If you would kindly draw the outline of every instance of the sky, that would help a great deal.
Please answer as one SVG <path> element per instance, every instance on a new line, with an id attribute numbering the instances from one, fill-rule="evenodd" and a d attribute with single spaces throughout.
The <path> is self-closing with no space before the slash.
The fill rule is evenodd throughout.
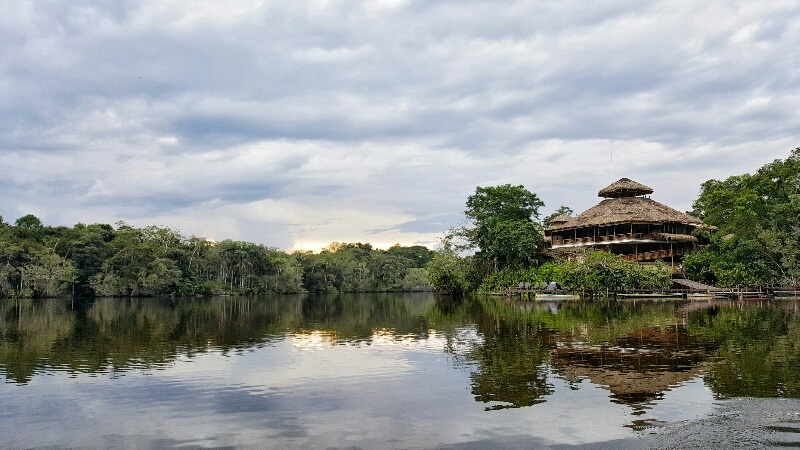
<path id="1" fill-rule="evenodd" d="M 48 225 L 125 222 L 134 226 L 164 225 L 194 236 L 250 241 L 287 250 L 317 250 L 333 242 L 369 242 L 378 248 L 398 244 L 433 246 L 448 228 L 464 223 L 465 200 L 480 186 L 523 185 L 543 200 L 542 216 L 566 204 L 578 213 L 598 203 L 597 191 L 624 176 L 653 187 L 652 199 L 689 211 L 703 181 L 752 172 L 771 160 L 787 158 L 800 141 L 800 1 L 614 1 L 396 0 L 168 1 L 0 1 L 0 214 L 7 223 L 32 213 Z"/>

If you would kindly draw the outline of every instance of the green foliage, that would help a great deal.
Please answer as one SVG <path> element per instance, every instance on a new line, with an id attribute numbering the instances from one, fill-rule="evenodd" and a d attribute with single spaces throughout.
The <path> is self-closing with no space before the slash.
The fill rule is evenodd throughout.
<path id="1" fill-rule="evenodd" d="M 356 243 L 332 243 L 317 255 L 307 252 L 297 252 L 295 255 L 302 269 L 304 288 L 310 292 L 390 292 L 406 290 L 406 278 L 412 269 L 422 269 L 433 257 L 434 252 L 422 246 L 403 247 L 396 245 L 387 250 L 373 249 L 370 244 Z M 416 284 L 416 290 L 423 290 L 425 286 L 430 290 L 429 283 Z"/>
<path id="2" fill-rule="evenodd" d="M 472 222 L 472 226 L 456 230 L 453 235 L 468 242 L 468 248 L 477 249 L 476 258 L 485 263 L 494 272 L 509 267 L 519 269 L 539 265 L 544 259 L 544 238 L 540 225 L 533 220 L 539 218 L 539 210 L 544 204 L 537 196 L 522 186 L 514 186 L 508 184 L 494 187 L 477 187 L 475 193 L 469 197 L 466 203 L 467 208 L 465 214 Z"/>
<path id="3" fill-rule="evenodd" d="M 471 257 L 460 257 L 449 242 L 445 241 L 444 248 L 436 253 L 432 260 L 428 263 L 427 268 L 429 275 L 430 284 L 434 287 L 435 291 L 443 294 L 459 296 L 467 292 L 474 290 L 479 281 L 479 272 L 475 258 Z"/>
<path id="4" fill-rule="evenodd" d="M 477 222 L 492 218 L 504 220 L 528 220 L 539 217 L 538 209 L 544 205 L 537 195 L 529 191 L 523 186 L 514 186 L 507 184 L 493 187 L 477 187 L 475 193 L 469 197 L 466 204 L 467 208 L 465 214 Z"/>
<path id="5" fill-rule="evenodd" d="M 423 273 L 416 272 L 409 278 L 411 269 L 421 270 L 433 257 L 433 251 L 421 246 L 404 247 L 397 245 L 385 251 L 372 248 L 369 244 L 332 244 L 319 254 L 301 252 L 290 254 L 258 244 L 227 240 L 217 243 L 193 236 L 186 239 L 174 228 L 155 226 L 138 228 L 119 222 L 116 229 L 107 224 L 76 225 L 72 228 L 43 226 L 37 217 L 29 215 L 17 220 L 14 226 L 0 225 L 0 297 L 53 297 L 71 294 L 82 296 L 148 296 L 234 294 L 238 295 L 310 292 L 375 292 L 432 289 Z"/>
<path id="6" fill-rule="evenodd" d="M 28 214 L 19 218 L 15 222 L 15 226 L 19 228 L 29 230 L 42 228 L 42 221 L 32 214 Z"/>
<path id="7" fill-rule="evenodd" d="M 427 269 L 423 268 L 411 268 L 403 279 L 402 286 L 403 291 L 433 291 L 434 287 L 430 281 L 430 275 Z"/>
<path id="8" fill-rule="evenodd" d="M 574 291 L 595 292 L 637 290 L 665 290 L 671 286 L 671 270 L 662 264 L 658 264 L 646 266 L 623 260 L 620 256 L 600 251 L 590 251 L 581 259 L 566 261 L 549 262 L 536 267 L 525 269 L 505 269 L 484 278 L 478 290 L 485 293 L 502 292 L 526 282 L 531 284 L 555 282 L 563 289 Z"/>
<path id="9" fill-rule="evenodd" d="M 717 231 L 710 235 L 712 242 L 710 248 L 686 257 L 685 264 L 689 278 L 717 283 L 722 286 L 770 284 L 797 284 L 800 280 L 800 147 L 784 160 L 777 160 L 762 167 L 756 173 L 729 177 L 725 181 L 709 180 L 703 184 L 700 196 L 694 203 L 694 213 L 708 224 L 718 227 Z"/>
<path id="10" fill-rule="evenodd" d="M 646 290 L 661 290 L 669 288 L 671 284 L 671 274 L 668 268 L 663 265 L 644 266 L 635 262 L 625 261 L 621 256 L 599 251 L 590 251 L 581 259 L 561 262 L 554 274 L 558 284 L 567 290 L 596 292 L 611 291 L 610 292 L 641 289 Z"/>
<path id="11" fill-rule="evenodd" d="M 482 256 L 494 262 L 497 267 L 502 268 L 506 267 L 519 268 L 531 267 L 539 264 L 543 261 L 544 237 L 539 225 L 529 220 L 486 220 L 481 231 L 485 235 L 482 239 Z"/>

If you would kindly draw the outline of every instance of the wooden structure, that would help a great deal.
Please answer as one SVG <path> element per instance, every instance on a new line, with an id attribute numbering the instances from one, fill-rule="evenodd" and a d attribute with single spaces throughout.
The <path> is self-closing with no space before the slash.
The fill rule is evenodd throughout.
<path id="1" fill-rule="evenodd" d="M 623 178 L 598 192 L 598 196 L 604 198 L 600 203 L 575 217 L 559 216 L 553 219 L 545 232 L 546 239 L 550 242 L 552 249 L 568 249 L 592 248 L 622 255 L 626 260 L 644 262 L 663 261 L 674 265 L 679 262 L 683 254 L 694 248 L 699 242 L 693 231 L 705 226 L 699 219 L 648 198 L 654 189 L 627 178 Z"/>

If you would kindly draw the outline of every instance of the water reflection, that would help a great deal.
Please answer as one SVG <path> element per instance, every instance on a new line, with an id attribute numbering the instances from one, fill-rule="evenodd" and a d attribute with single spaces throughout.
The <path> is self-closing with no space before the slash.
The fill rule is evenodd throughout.
<path id="1" fill-rule="evenodd" d="M 610 402 L 630 407 L 632 416 L 644 416 L 675 387 L 701 378 L 717 397 L 800 397 L 800 322 L 795 302 L 749 303 L 696 301 L 692 302 L 565 302 L 559 303 L 513 302 L 489 298 L 458 301 L 426 294 L 404 295 L 361 295 L 145 300 L 100 299 L 94 300 L 5 300 L 0 303 L 0 374 L 9 382 L 25 385 L 41 375 L 59 371 L 71 374 L 117 374 L 133 370 L 161 370 L 210 352 L 232 356 L 286 342 L 296 351 L 312 351 L 344 345 L 359 348 L 398 347 L 447 355 L 451 367 L 469 372 L 469 392 L 486 411 L 528 407 L 554 399 L 562 382 L 571 390 L 602 387 Z M 630 422 L 635 428 L 649 424 L 646 417 Z"/>
<path id="2" fill-rule="evenodd" d="M 569 382 L 571 389 L 580 389 L 584 380 L 608 390 L 610 401 L 632 407 L 632 415 L 643 415 L 664 397 L 665 393 L 689 381 L 702 377 L 718 398 L 743 396 L 766 397 L 800 397 L 800 333 L 797 304 L 775 302 L 766 304 L 704 301 L 660 302 L 593 302 L 533 303 L 480 299 L 485 315 L 473 316 L 484 343 L 463 356 L 479 364 L 473 375 L 473 390 L 476 400 L 488 403 L 487 409 L 529 406 L 546 400 L 553 392 L 550 373 Z M 648 424 L 648 420 L 634 420 L 631 426 L 640 427 Z"/>

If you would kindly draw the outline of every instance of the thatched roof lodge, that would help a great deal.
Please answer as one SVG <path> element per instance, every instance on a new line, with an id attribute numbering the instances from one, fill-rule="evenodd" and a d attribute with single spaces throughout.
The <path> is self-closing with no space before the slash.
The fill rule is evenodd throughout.
<path id="1" fill-rule="evenodd" d="M 626 259 L 636 261 L 649 261 L 664 260 L 674 263 L 675 259 L 693 248 L 699 241 L 691 232 L 705 225 L 697 218 L 650 199 L 648 195 L 654 192 L 652 188 L 627 178 L 623 178 L 600 190 L 598 196 L 604 198 L 600 203 L 575 217 L 559 216 L 553 219 L 545 232 L 553 249 L 586 248 L 596 248 L 623 255 Z"/>

